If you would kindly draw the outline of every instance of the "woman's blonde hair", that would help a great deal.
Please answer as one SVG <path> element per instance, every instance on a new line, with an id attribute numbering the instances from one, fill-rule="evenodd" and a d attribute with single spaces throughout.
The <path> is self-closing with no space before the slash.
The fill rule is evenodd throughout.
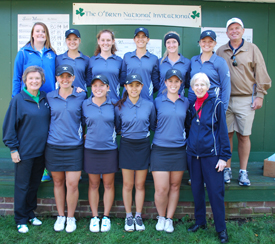
<path id="1" fill-rule="evenodd" d="M 164 54 L 163 55 L 163 59 L 162 57 L 161 63 L 161 65 L 164 60 L 168 55 L 168 51 L 167 48 Z M 171 33 L 178 35 L 180 39 L 180 35 L 176 32 L 174 31 L 170 31 L 168 32 L 164 35 L 164 39 L 165 37 L 165 36 Z"/>
<path id="2" fill-rule="evenodd" d="M 109 33 L 111 36 L 112 40 L 115 40 L 115 36 L 113 32 L 111 30 L 105 29 L 103 30 L 101 30 L 97 35 L 97 40 L 99 40 L 101 36 L 101 34 L 105 33 Z M 96 51 L 95 49 L 94 55 L 97 56 L 100 52 L 101 54 L 101 49 L 99 45 L 97 43 Z M 111 52 L 113 54 L 115 54 L 116 50 L 117 51 L 115 43 L 112 45 Z"/>

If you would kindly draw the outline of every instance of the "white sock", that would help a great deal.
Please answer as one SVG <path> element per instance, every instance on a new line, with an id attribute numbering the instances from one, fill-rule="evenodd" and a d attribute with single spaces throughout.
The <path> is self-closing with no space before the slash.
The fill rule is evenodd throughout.
<path id="1" fill-rule="evenodd" d="M 246 173 L 248 171 L 240 169 L 239 172 L 240 174 L 242 172 Z"/>

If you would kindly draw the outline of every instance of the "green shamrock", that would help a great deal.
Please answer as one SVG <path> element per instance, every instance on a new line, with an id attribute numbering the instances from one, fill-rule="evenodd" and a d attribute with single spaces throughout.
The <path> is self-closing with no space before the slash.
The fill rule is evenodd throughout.
<path id="1" fill-rule="evenodd" d="M 79 8 L 79 10 L 76 10 L 76 15 L 80 14 L 81 18 L 85 13 L 82 11 L 85 9 Z"/>
<path id="2" fill-rule="evenodd" d="M 191 12 L 194 14 L 190 16 L 194 19 L 197 17 L 199 18 L 200 17 L 200 13 L 199 13 L 196 11 Z"/>

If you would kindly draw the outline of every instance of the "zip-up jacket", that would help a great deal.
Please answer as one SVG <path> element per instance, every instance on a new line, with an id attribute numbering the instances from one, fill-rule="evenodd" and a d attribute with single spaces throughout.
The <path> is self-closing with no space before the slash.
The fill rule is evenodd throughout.
<path id="1" fill-rule="evenodd" d="M 4 144 L 12 150 L 18 150 L 21 159 L 23 160 L 38 157 L 44 154 L 44 151 L 47 139 L 50 120 L 50 110 L 47 101 L 45 92 L 41 91 L 39 99 L 39 103 L 37 103 L 27 94 L 23 91 L 22 91 L 14 97 L 11 101 L 4 120 L 3 125 L 3 140 Z"/>
<path id="2" fill-rule="evenodd" d="M 225 114 L 224 105 L 220 99 L 209 95 L 209 97 L 205 100 L 204 105 L 201 111 L 201 118 L 196 114 L 195 105 L 194 103 L 190 105 L 189 123 L 187 123 L 191 125 L 189 132 L 189 136 L 187 142 L 187 152 L 189 155 L 197 157 L 219 156 L 219 159 L 226 161 L 231 157 L 230 144 L 229 140 Z"/>
<path id="3" fill-rule="evenodd" d="M 24 72 L 27 67 L 36 65 L 43 68 L 45 76 L 45 82 L 40 89 L 40 91 L 44 91 L 47 93 L 55 89 L 55 64 L 56 54 L 50 49 L 44 48 L 44 52 L 41 58 L 39 51 L 35 51 L 30 44 L 28 44 L 21 49 L 17 54 L 14 64 L 14 70 L 12 92 L 12 97 L 19 93 L 25 86 L 23 82 L 22 77 Z"/>

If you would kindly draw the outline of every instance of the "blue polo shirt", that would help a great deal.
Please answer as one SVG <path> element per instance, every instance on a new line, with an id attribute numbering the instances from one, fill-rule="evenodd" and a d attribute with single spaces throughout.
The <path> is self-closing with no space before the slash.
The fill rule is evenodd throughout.
<path id="1" fill-rule="evenodd" d="M 155 130 L 155 134 L 153 140 L 153 144 L 162 147 L 180 147 L 186 145 L 186 136 L 184 122 L 185 124 L 186 113 L 189 107 L 189 102 L 187 98 L 181 97 L 177 99 L 175 103 L 170 100 L 167 96 L 167 92 L 161 96 L 157 97 L 155 100 L 155 105 L 157 113 L 157 125 Z"/>
<path id="2" fill-rule="evenodd" d="M 70 65 L 73 67 L 75 76 L 75 81 L 74 79 L 73 86 L 75 87 L 79 87 L 87 91 L 88 82 L 88 78 L 87 76 L 88 72 L 89 58 L 88 56 L 82 54 L 82 52 L 78 51 L 80 55 L 80 56 L 74 59 L 70 58 L 68 55 L 68 51 L 64 52 L 66 53 L 57 56 L 56 61 L 56 68 L 57 66 L 67 64 L 65 65 Z"/>
<path id="3" fill-rule="evenodd" d="M 197 73 L 201 72 L 206 74 L 210 81 L 210 88 L 208 92 L 209 94 L 220 98 L 224 104 L 225 111 L 227 110 L 231 91 L 230 74 L 228 66 L 225 60 L 221 57 L 220 57 L 214 52 L 209 61 L 202 63 L 201 58 L 201 54 L 191 58 L 191 78 Z M 196 100 L 196 96 L 190 86 L 188 94 L 188 98 L 191 104 Z"/>
<path id="4" fill-rule="evenodd" d="M 59 89 L 53 91 L 47 94 L 47 97 L 50 108 L 51 114 L 51 118 L 48 138 L 46 142 L 52 145 L 65 146 L 77 146 L 83 144 L 82 127 L 82 104 L 86 96 L 86 92 L 77 93 L 74 87 L 72 94 L 65 99 L 59 95 Z"/>
<path id="5" fill-rule="evenodd" d="M 117 105 L 115 108 L 116 120 L 116 127 L 118 132 L 121 131 L 121 135 L 126 138 L 133 139 L 142 139 L 150 136 L 150 129 L 155 130 L 156 117 L 155 108 L 153 103 L 147 100 L 140 97 L 136 104 L 133 104 L 128 96 L 120 111 Z"/>
<path id="6" fill-rule="evenodd" d="M 121 86 L 120 76 L 122 63 L 122 59 L 118 56 L 117 55 L 113 55 L 109 57 L 105 60 L 99 53 L 97 56 L 94 56 L 90 58 L 89 63 L 89 78 L 90 84 L 93 77 L 100 74 L 104 74 L 108 79 L 110 88 L 109 95 L 111 98 L 117 101 L 120 99 L 120 84 Z"/>
<path id="7" fill-rule="evenodd" d="M 122 75 L 121 73 L 122 81 L 125 83 L 126 76 L 129 74 L 134 73 L 141 75 L 144 86 L 141 92 L 141 97 L 145 98 L 149 100 L 153 101 L 153 94 L 154 90 L 159 90 L 159 64 L 157 56 L 147 51 L 145 55 L 141 57 L 141 59 L 140 60 L 138 56 L 136 56 L 136 49 L 135 51 L 126 53 L 124 56 L 122 66 Z"/>
<path id="8" fill-rule="evenodd" d="M 172 65 L 169 61 L 168 56 L 164 59 L 162 63 L 161 62 L 163 58 L 160 58 L 159 61 L 160 81 L 160 88 L 158 94 L 158 96 L 161 96 L 164 89 L 165 91 L 166 87 L 165 82 L 165 78 L 166 72 L 170 69 L 175 69 L 179 70 L 182 74 L 182 78 L 183 82 L 181 87 L 178 93 L 184 96 L 184 87 L 186 86 L 185 84 L 189 83 L 190 75 L 190 60 L 179 54 L 179 60 L 178 60 Z"/>
<path id="9" fill-rule="evenodd" d="M 111 99 L 108 96 L 106 101 L 100 106 L 96 105 L 92 100 L 92 96 L 83 102 L 82 107 L 82 112 L 87 128 L 87 132 L 85 142 L 85 148 L 97 150 L 113 150 L 117 148 L 116 138 L 115 123 L 115 109 Z"/>

